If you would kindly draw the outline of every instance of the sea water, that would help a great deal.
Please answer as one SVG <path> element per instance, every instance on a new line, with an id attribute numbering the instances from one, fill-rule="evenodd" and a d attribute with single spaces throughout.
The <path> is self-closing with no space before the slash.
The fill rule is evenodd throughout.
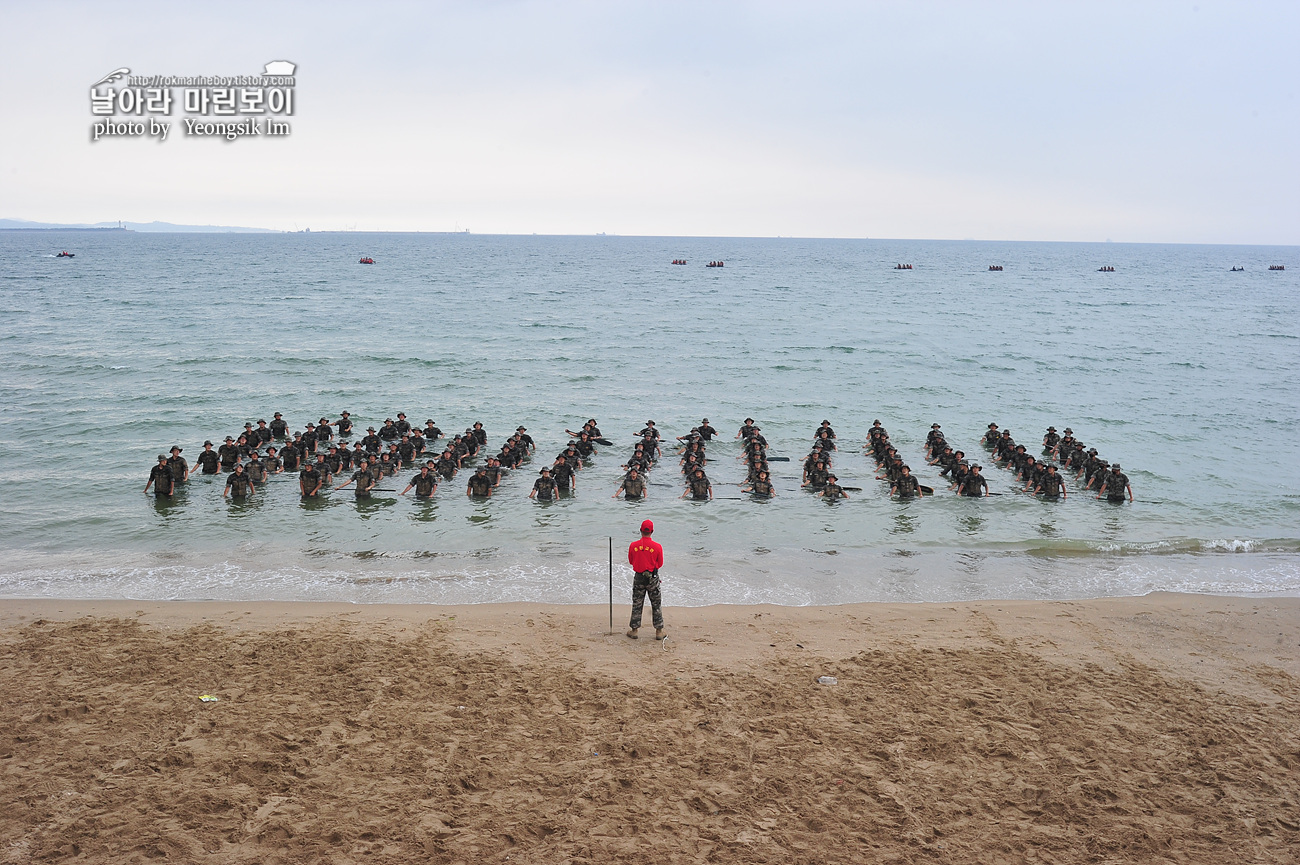
<path id="1" fill-rule="evenodd" d="M 1291 450 L 1300 416 L 1300 264 L 1297 248 L 918 241 L 493 236 L 406 234 L 153 234 L 118 232 L 0 232 L 0 390 L 7 417 L 0 436 L 0 596 L 345 600 L 365 602 L 600 602 L 607 596 L 611 544 L 619 599 L 629 578 L 624 549 L 647 517 L 667 550 L 665 597 L 669 604 L 1100 597 L 1163 590 L 1263 595 L 1300 593 L 1300 464 Z M 402 410 L 417 427 L 430 417 L 449 435 L 482 421 L 492 453 L 522 423 L 537 442 L 537 455 L 484 502 L 466 497 L 464 471 L 427 502 L 383 492 L 360 504 L 347 489 L 304 503 L 294 476 L 275 477 L 247 503 L 223 500 L 223 476 L 195 476 L 172 501 L 141 493 L 157 455 L 179 444 L 192 465 L 201 447 L 281 410 L 293 429 L 348 409 L 361 432 Z M 998 423 L 1036 454 L 1046 426 L 1066 427 L 1128 473 L 1137 501 L 1119 506 L 1071 485 L 1067 501 L 1034 500 L 977 445 L 989 421 Z M 707 417 L 723 436 L 708 446 L 714 501 L 686 502 L 672 452 L 654 469 L 647 501 L 612 500 L 637 432 L 651 418 L 670 440 Z M 610 441 L 578 476 L 576 496 L 549 505 L 527 499 L 533 481 L 589 416 Z M 982 464 L 996 498 L 957 498 L 923 457 L 922 443 L 932 422 Z M 860 449 L 875 418 L 936 497 L 895 502 Z M 776 456 L 777 498 L 759 502 L 742 495 L 737 429 L 746 416 L 756 417 Z M 839 433 L 834 467 L 842 484 L 864 488 L 833 505 L 800 489 L 801 460 L 823 418 Z M 412 470 L 381 485 L 401 490 Z"/>

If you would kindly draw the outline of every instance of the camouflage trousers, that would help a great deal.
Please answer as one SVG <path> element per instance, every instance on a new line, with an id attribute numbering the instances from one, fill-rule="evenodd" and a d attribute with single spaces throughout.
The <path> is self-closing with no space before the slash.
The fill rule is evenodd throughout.
<path id="1" fill-rule="evenodd" d="M 647 594 L 651 603 L 653 624 L 657 629 L 663 629 L 664 623 L 661 606 L 661 584 L 657 571 L 642 571 L 635 574 L 633 586 L 633 593 L 630 629 L 638 629 L 641 625 L 644 602 Z"/>

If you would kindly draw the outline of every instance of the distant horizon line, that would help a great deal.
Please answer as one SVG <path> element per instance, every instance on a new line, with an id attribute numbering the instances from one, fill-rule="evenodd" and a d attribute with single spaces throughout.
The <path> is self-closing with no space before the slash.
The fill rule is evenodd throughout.
<path id="1" fill-rule="evenodd" d="M 494 237 L 550 237 L 561 238 L 594 237 L 645 239 L 811 240 L 915 242 L 1028 243 L 1119 245 L 1242 246 L 1293 248 L 1300 244 L 1184 241 L 1072 240 L 1021 240 L 1001 238 L 820 236 L 810 235 L 794 235 L 624 234 L 604 232 L 562 233 L 532 232 L 474 232 L 469 229 L 447 230 L 415 229 L 277 229 L 260 227 L 173 223 L 159 220 L 148 222 L 118 220 L 93 223 L 53 223 L 0 217 L 0 232 L 21 232 L 56 231 L 176 234 L 305 234 L 432 235 Z"/>

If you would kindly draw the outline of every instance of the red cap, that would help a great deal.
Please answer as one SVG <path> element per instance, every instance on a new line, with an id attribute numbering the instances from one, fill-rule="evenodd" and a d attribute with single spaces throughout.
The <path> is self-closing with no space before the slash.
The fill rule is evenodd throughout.
<path id="1" fill-rule="evenodd" d="M 647 519 L 642 522 L 641 527 L 641 531 L 645 533 L 652 533 L 654 529 L 654 525 L 652 521 Z"/>

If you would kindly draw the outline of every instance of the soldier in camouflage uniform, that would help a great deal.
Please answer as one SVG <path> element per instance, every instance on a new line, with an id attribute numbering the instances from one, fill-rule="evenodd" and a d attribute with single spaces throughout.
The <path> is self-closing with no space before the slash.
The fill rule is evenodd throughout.
<path id="1" fill-rule="evenodd" d="M 173 495 L 175 484 L 174 476 L 168 464 L 168 457 L 164 454 L 158 454 L 158 464 L 151 469 L 149 478 L 143 491 L 147 494 L 152 484 L 156 497 L 164 497 Z"/>
<path id="2" fill-rule="evenodd" d="M 189 467 L 187 462 L 181 455 L 183 449 L 178 446 L 173 446 L 170 451 L 171 456 L 168 460 L 168 466 L 172 473 L 175 484 L 180 484 L 188 480 L 189 472 Z"/>
<path id="3" fill-rule="evenodd" d="M 819 493 L 819 495 L 831 501 L 841 498 L 849 498 L 848 494 L 837 483 L 837 477 L 833 474 L 829 474 L 825 485 Z"/>
<path id="4" fill-rule="evenodd" d="M 354 472 L 349 480 L 335 488 L 342 489 L 355 483 L 354 497 L 359 500 L 371 498 L 371 489 L 376 485 L 377 475 L 370 466 L 368 460 L 363 460 L 360 467 Z"/>
<path id="5" fill-rule="evenodd" d="M 1056 449 L 1061 440 L 1054 426 L 1049 426 L 1043 440 L 1043 454 L 1048 455 L 1052 454 Z"/>
<path id="6" fill-rule="evenodd" d="M 1128 477 L 1122 472 L 1119 463 L 1114 463 L 1104 477 L 1104 484 L 1099 484 L 1099 490 L 1096 498 L 1100 498 L 1104 491 L 1108 501 L 1119 503 L 1125 501 L 1125 492 L 1129 501 L 1134 500 Z"/>
<path id="7" fill-rule="evenodd" d="M 250 453 L 248 461 L 245 467 L 245 470 L 251 482 L 259 485 L 265 482 L 266 474 L 265 467 L 257 450 L 255 450 Z"/>
<path id="8" fill-rule="evenodd" d="M 640 476 L 636 468 L 631 468 L 612 497 L 616 499 L 621 491 L 626 500 L 638 500 L 646 497 L 646 483 Z"/>
<path id="9" fill-rule="evenodd" d="M 696 501 L 712 500 L 713 496 L 711 485 L 702 468 L 696 468 L 687 482 L 688 486 L 681 498 L 685 498 L 689 495 Z"/>
<path id="10" fill-rule="evenodd" d="M 1048 498 L 1066 498 L 1067 496 L 1063 478 L 1058 473 L 1055 465 L 1049 463 L 1034 489 L 1034 495 L 1041 494 Z"/>
<path id="11" fill-rule="evenodd" d="M 237 464 L 228 478 L 226 486 L 223 492 L 223 498 L 228 496 L 237 500 L 241 500 L 251 494 L 256 492 L 254 485 L 249 477 L 244 472 L 243 464 Z"/>
<path id="12" fill-rule="evenodd" d="M 760 469 L 749 483 L 749 487 L 742 487 L 742 492 L 747 492 L 762 497 L 770 498 L 775 496 L 775 492 L 774 485 L 771 483 L 769 474 L 766 469 Z"/>

